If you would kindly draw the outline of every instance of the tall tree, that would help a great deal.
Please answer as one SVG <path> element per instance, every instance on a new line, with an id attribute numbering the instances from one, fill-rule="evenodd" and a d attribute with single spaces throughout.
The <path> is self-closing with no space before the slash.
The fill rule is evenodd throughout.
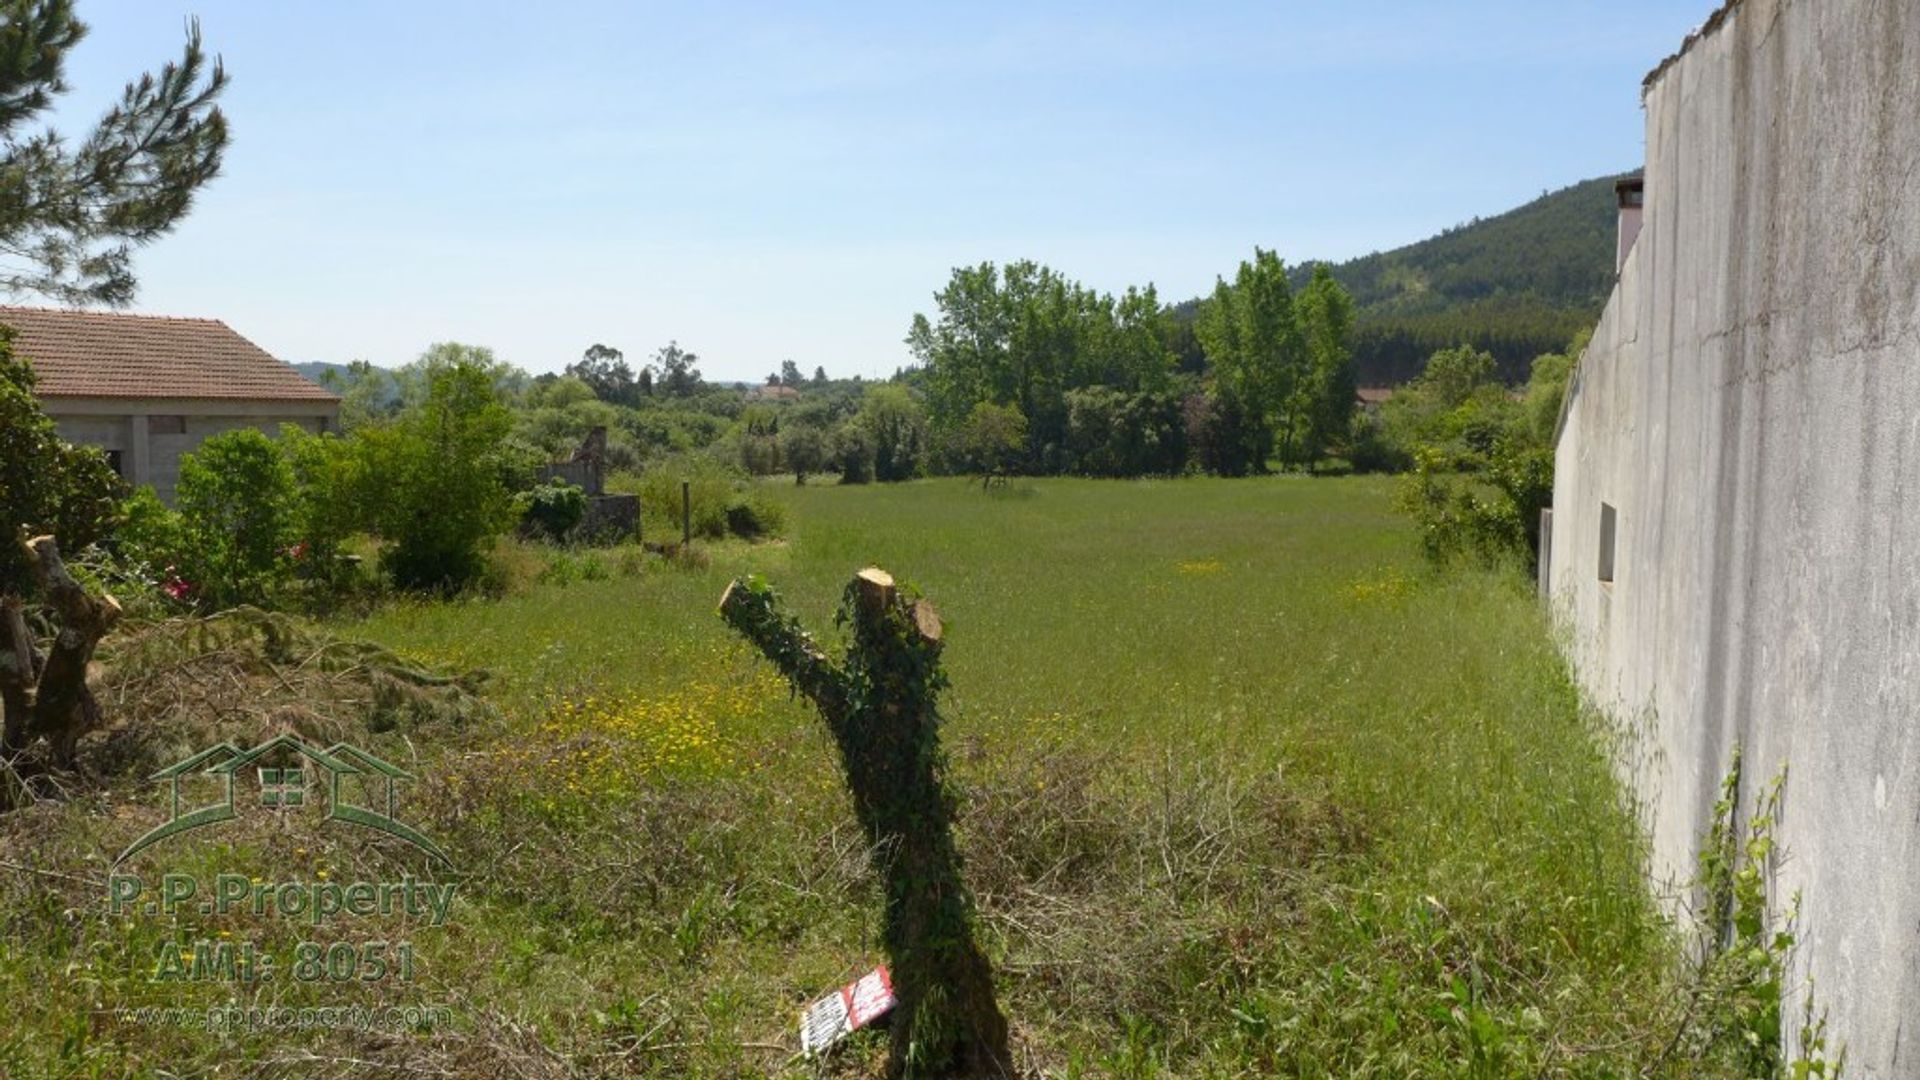
<path id="1" fill-rule="evenodd" d="M 699 390 L 702 380 L 696 366 L 698 356 L 680 348 L 675 340 L 656 352 L 655 361 L 660 372 L 659 385 L 662 391 L 670 396 L 679 397 L 690 396 Z"/>
<path id="2" fill-rule="evenodd" d="M 1219 280 L 1213 297 L 1202 306 L 1196 329 L 1212 369 L 1216 393 L 1230 403 L 1231 410 L 1244 414 L 1257 443 L 1265 443 L 1277 431 L 1283 460 L 1290 460 L 1304 421 L 1295 410 L 1296 392 L 1308 373 L 1307 353 L 1284 264 L 1274 252 L 1256 248 L 1254 260 L 1241 263 L 1232 284 Z"/>
<path id="3" fill-rule="evenodd" d="M 229 138 L 225 117 L 214 103 L 228 82 L 221 60 L 205 55 L 197 23 L 190 23 L 183 57 L 127 84 L 119 100 L 83 139 L 71 144 L 49 128 L 30 129 L 68 87 L 64 77 L 65 59 L 88 30 L 74 15 L 72 0 L 0 0 L 0 286 L 12 293 L 35 292 L 69 303 L 128 304 L 136 292 L 131 251 L 169 232 L 189 210 L 195 193 L 218 174 Z"/>
<path id="4" fill-rule="evenodd" d="M 592 388 L 597 399 L 614 404 L 634 405 L 640 395 L 640 386 L 631 368 L 625 361 L 621 350 L 597 342 L 584 350 L 582 359 L 566 366 L 565 374 L 575 376 Z"/>
<path id="5" fill-rule="evenodd" d="M 1299 444 L 1303 459 L 1311 467 L 1350 432 L 1357 394 L 1352 355 L 1353 302 L 1349 294 L 1334 278 L 1328 265 L 1316 264 L 1309 284 L 1303 289 L 1296 304 L 1307 353 L 1309 378 L 1304 383 L 1305 396 L 1302 406 L 1307 428 Z"/>
<path id="6" fill-rule="evenodd" d="M 784 386 L 796 388 L 803 384 L 804 379 L 798 366 L 791 358 L 782 361 L 779 382 Z"/>

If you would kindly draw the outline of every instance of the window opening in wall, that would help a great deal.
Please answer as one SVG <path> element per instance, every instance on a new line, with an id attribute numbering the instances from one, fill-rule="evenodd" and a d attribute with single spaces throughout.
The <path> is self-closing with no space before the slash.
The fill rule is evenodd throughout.
<path id="1" fill-rule="evenodd" d="M 1610 584 L 1614 581 L 1617 515 L 1614 506 L 1603 502 L 1601 506 L 1598 569 L 1598 577 L 1601 582 Z"/>

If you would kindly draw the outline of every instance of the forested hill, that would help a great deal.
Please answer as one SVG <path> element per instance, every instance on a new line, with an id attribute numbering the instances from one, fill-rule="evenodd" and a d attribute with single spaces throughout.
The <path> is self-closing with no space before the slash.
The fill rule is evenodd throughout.
<path id="1" fill-rule="evenodd" d="M 1492 218 L 1478 219 L 1411 245 L 1333 265 L 1334 276 L 1352 293 L 1358 312 L 1355 337 L 1357 380 L 1361 386 L 1399 384 L 1418 374 L 1432 352 L 1466 342 L 1494 353 L 1503 377 L 1510 383 L 1524 382 L 1532 357 L 1564 348 L 1572 336 L 1595 323 L 1613 284 L 1616 222 L 1615 177 L 1603 177 L 1566 187 Z M 1309 262 L 1294 269 L 1296 288 L 1312 273 Z M 1184 304 L 1176 314 L 1189 314 L 1196 305 Z"/>

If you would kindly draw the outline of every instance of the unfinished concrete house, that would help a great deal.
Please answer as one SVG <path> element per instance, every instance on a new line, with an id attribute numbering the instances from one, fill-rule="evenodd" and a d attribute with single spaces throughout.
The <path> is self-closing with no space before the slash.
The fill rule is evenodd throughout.
<path id="1" fill-rule="evenodd" d="M 1808 979 L 1855 1076 L 1920 1075 L 1920 505 L 1920 29 L 1920 6 L 1905 0 L 1744 0 L 1728 4 L 1644 85 L 1647 157 L 1642 191 L 1624 189 L 1619 281 L 1569 390 L 1558 439 L 1545 587 L 1585 693 L 1615 718 L 1625 736 L 1622 769 L 1644 808 L 1657 878 L 1686 883 L 1736 746 L 1743 753 L 1743 806 L 1784 766 L 1788 771 L 1769 874 L 1774 898 L 1801 897 L 1786 1026 L 1795 1030 Z"/>
<path id="2" fill-rule="evenodd" d="M 0 324 L 12 329 L 14 352 L 28 359 L 39 378 L 36 393 L 64 439 L 105 449 L 116 470 L 133 485 L 151 485 L 162 499 L 171 504 L 181 458 L 209 436 L 238 427 L 254 427 L 273 435 L 289 422 L 317 432 L 337 429 L 339 399 L 217 320 L 0 306 Z"/>

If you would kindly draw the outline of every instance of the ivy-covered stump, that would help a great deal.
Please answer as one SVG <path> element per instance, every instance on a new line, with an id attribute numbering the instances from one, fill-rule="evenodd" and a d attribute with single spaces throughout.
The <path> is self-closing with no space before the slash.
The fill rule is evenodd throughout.
<path id="1" fill-rule="evenodd" d="M 838 746 L 854 806 L 885 888 L 884 935 L 897 1001 L 891 1027 L 890 1070 L 894 1075 L 1013 1076 L 1006 1021 L 995 999 L 990 967 L 973 934 L 974 911 L 951 830 L 954 801 L 945 784 L 936 697 L 946 683 L 939 664 L 943 626 L 929 602 L 902 596 L 891 575 L 874 567 L 860 571 L 848 586 L 836 621 L 852 627 L 852 642 L 836 666 L 794 618 L 783 613 L 774 590 L 758 578 L 733 581 L 720 599 L 720 616 L 755 645 L 822 714 Z"/>

